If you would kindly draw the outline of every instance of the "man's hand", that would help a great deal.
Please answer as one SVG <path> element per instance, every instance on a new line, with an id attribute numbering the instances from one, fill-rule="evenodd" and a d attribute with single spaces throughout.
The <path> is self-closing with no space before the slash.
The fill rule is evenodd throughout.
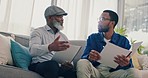
<path id="1" fill-rule="evenodd" d="M 64 62 L 66 63 L 61 64 L 61 68 L 64 70 L 68 70 L 73 69 L 73 65 L 69 62 Z"/>
<path id="2" fill-rule="evenodd" d="M 130 62 L 129 63 L 130 57 L 131 56 L 127 57 L 124 55 L 117 55 L 117 57 L 113 57 L 116 59 L 114 61 L 120 65 L 121 66 L 127 66 Z"/>
<path id="3" fill-rule="evenodd" d="M 101 55 L 100 57 L 99 52 L 95 51 L 96 50 L 91 50 L 91 51 L 88 58 L 90 61 L 96 61 L 101 59 Z"/>
<path id="4" fill-rule="evenodd" d="M 66 41 L 59 41 L 60 37 L 59 35 L 54 41 L 54 42 L 49 45 L 48 48 L 49 51 L 61 51 L 65 50 L 70 47 L 68 43 L 70 42 Z"/>

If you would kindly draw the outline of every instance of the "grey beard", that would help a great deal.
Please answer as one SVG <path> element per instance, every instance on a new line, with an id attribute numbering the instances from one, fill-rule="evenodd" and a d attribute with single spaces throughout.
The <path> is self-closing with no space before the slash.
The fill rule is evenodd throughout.
<path id="1" fill-rule="evenodd" d="M 61 24 L 55 20 L 53 23 L 53 24 L 58 30 L 62 30 L 63 29 L 63 25 L 62 27 Z"/>

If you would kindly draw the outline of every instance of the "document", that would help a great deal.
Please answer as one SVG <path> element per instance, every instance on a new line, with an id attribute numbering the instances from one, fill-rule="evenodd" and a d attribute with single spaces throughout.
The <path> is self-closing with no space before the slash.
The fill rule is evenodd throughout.
<path id="1" fill-rule="evenodd" d="M 142 43 L 143 42 L 136 42 L 138 43 L 134 43 L 132 46 L 132 52 L 131 57 L 136 51 L 137 53 L 137 50 L 140 46 Z"/>
<path id="2" fill-rule="evenodd" d="M 132 46 L 132 51 L 122 48 L 113 44 L 109 42 L 108 41 L 106 45 L 100 54 L 101 56 L 101 60 L 97 61 L 107 66 L 114 68 L 115 68 L 119 65 L 115 62 L 113 61 L 115 60 L 114 57 L 116 57 L 118 55 L 123 55 L 127 56 L 128 55 L 132 55 L 136 52 L 138 48 L 141 44 L 143 42 L 134 43 Z"/>
<path id="3" fill-rule="evenodd" d="M 81 48 L 81 46 L 71 45 L 70 46 L 67 50 L 61 51 L 55 53 L 52 59 L 53 60 L 57 61 L 59 63 L 63 63 L 67 61 L 70 62 L 72 62 L 76 56 L 79 52 Z"/>

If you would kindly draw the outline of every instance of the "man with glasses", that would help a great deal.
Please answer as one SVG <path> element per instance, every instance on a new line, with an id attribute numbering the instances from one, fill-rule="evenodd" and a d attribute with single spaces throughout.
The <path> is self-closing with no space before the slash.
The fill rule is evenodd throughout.
<path id="1" fill-rule="evenodd" d="M 65 50 L 70 47 L 69 44 L 67 37 L 61 32 L 59 31 L 63 29 L 63 20 L 64 22 L 63 16 L 66 16 L 67 14 L 62 8 L 55 6 L 51 6 L 46 9 L 44 14 L 47 24 L 45 26 L 41 27 L 38 28 L 34 30 L 31 34 L 31 36 L 29 44 L 29 49 L 32 56 L 32 62 L 30 66 L 29 65 L 29 70 L 36 72 L 43 76 L 45 78 L 58 78 L 59 76 L 63 76 L 65 78 L 75 78 L 76 76 L 75 71 L 73 71 L 73 65 L 68 62 L 65 63 L 60 65 L 54 60 L 52 60 L 52 58 L 56 52 L 59 52 Z"/>
<path id="2" fill-rule="evenodd" d="M 98 24 L 98 33 L 91 34 L 88 38 L 87 41 L 86 47 L 84 51 L 84 53 L 81 58 L 77 63 L 77 77 L 80 78 L 140 78 L 138 74 L 136 74 L 138 70 L 137 70 L 133 68 L 132 59 L 131 61 L 130 57 L 126 57 L 125 55 L 117 55 L 113 61 L 120 65 L 118 65 L 117 68 L 112 68 L 102 64 L 97 61 L 101 59 L 101 56 L 99 54 L 103 49 L 107 42 L 113 43 L 114 44 L 118 46 L 126 49 L 129 50 L 130 48 L 131 47 L 127 38 L 118 34 L 114 32 L 114 29 L 118 21 L 118 16 L 114 11 L 108 10 L 104 10 L 99 19 Z"/>

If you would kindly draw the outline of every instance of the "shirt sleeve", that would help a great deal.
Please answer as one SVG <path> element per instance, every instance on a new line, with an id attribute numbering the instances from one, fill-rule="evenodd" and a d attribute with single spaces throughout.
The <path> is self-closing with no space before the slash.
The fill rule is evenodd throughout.
<path id="1" fill-rule="evenodd" d="M 29 50 L 31 55 L 34 56 L 40 56 L 49 52 L 48 47 L 49 44 L 42 45 L 41 42 L 42 44 L 42 39 L 41 34 L 37 31 L 35 31 L 31 33 L 31 36 L 29 44 Z"/>
<path id="2" fill-rule="evenodd" d="M 81 58 L 84 59 L 88 59 L 88 56 L 91 50 L 91 45 L 90 47 L 91 42 L 90 41 L 90 35 L 87 40 L 86 46 L 83 54 Z"/>

